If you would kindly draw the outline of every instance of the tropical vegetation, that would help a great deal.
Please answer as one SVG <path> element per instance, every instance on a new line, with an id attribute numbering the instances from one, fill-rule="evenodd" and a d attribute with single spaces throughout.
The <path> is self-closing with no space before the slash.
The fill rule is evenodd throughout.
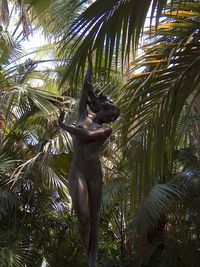
<path id="1" fill-rule="evenodd" d="M 139 0 L 98 0 L 90 1 L 54 0 L 35 1 L 27 0 L 1 0 L 0 5 L 0 199 L 0 266 L 5 267 L 47 266 L 56 267 L 87 266 L 85 256 L 77 234 L 76 222 L 68 190 L 67 176 L 73 151 L 71 137 L 58 127 L 59 108 L 64 108 L 67 114 L 67 121 L 75 120 L 79 95 L 87 62 L 87 55 L 92 53 L 94 69 L 93 81 L 96 90 L 107 92 L 120 107 L 121 115 L 114 127 L 114 133 L 102 149 L 102 160 L 104 175 L 104 189 L 102 203 L 99 239 L 99 266 L 110 267 L 147 266 L 170 267 L 199 266 L 200 258 L 200 116 L 200 30 L 200 2 L 188 0 Z M 26 41 L 38 32 L 47 40 L 44 45 L 31 50 L 25 48 Z"/>

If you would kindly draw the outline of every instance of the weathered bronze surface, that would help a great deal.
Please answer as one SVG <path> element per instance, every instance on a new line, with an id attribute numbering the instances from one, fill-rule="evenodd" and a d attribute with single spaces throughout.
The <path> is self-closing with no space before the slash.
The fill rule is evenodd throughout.
<path id="1" fill-rule="evenodd" d="M 112 132 L 112 129 L 107 124 L 116 120 L 120 113 L 118 108 L 112 101 L 102 94 L 96 94 L 94 93 L 91 81 L 92 73 L 92 66 L 90 62 L 83 86 L 80 101 L 77 121 L 71 125 L 67 125 L 63 123 L 65 113 L 61 111 L 58 125 L 71 134 L 73 138 L 73 147 L 74 151 L 70 169 L 69 178 L 70 193 L 72 198 L 73 207 L 78 220 L 78 227 L 81 240 L 87 254 L 90 267 L 97 267 L 98 238 L 99 220 L 99 215 L 102 193 L 102 171 L 99 153 L 99 149 Z M 88 106 L 93 113 L 92 118 L 88 113 Z"/>

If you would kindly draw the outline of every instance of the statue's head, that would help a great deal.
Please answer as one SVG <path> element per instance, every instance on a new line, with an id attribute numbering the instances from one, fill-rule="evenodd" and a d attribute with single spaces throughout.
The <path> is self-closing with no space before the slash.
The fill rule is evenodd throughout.
<path id="1" fill-rule="evenodd" d="M 97 95 L 93 93 L 90 96 L 90 100 L 88 103 L 88 104 L 90 108 L 96 115 L 95 114 L 95 119 L 102 123 L 109 123 L 114 121 L 119 117 L 120 113 L 120 112 L 119 108 L 115 105 L 111 99 L 102 93 L 101 93 Z"/>

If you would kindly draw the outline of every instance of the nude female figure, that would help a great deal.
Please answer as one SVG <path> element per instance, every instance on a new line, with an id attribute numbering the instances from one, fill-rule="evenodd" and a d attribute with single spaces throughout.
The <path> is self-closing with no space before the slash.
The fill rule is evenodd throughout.
<path id="1" fill-rule="evenodd" d="M 101 204 L 102 190 L 102 172 L 99 154 L 99 149 L 110 135 L 113 130 L 106 124 L 115 121 L 118 117 L 120 113 L 119 110 L 114 103 L 102 94 L 96 95 L 93 91 L 91 82 L 92 72 L 91 61 L 89 65 L 82 90 L 78 112 L 78 118 L 75 124 L 71 125 L 63 124 L 64 114 L 62 111 L 59 120 L 59 126 L 71 134 L 73 138 L 73 147 L 74 151 L 69 174 L 69 181 L 70 193 L 72 200 L 74 210 L 78 220 L 78 226 L 80 237 L 88 258 L 89 266 L 92 267 L 97 267 L 98 238 L 99 220 L 99 213 Z M 91 109 L 94 115 L 89 117 L 87 106 Z"/>

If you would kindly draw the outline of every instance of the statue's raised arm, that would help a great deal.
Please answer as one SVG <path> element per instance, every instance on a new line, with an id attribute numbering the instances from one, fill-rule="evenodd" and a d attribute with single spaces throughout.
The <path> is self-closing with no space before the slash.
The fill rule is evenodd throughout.
<path id="1" fill-rule="evenodd" d="M 87 108 L 89 93 L 92 92 L 93 92 L 92 79 L 93 72 L 92 69 L 92 58 L 90 54 L 88 57 L 88 66 L 87 71 L 85 76 L 84 81 L 80 98 L 80 100 L 78 112 L 78 119 L 81 120 L 87 117 L 88 116 L 88 112 Z"/>

